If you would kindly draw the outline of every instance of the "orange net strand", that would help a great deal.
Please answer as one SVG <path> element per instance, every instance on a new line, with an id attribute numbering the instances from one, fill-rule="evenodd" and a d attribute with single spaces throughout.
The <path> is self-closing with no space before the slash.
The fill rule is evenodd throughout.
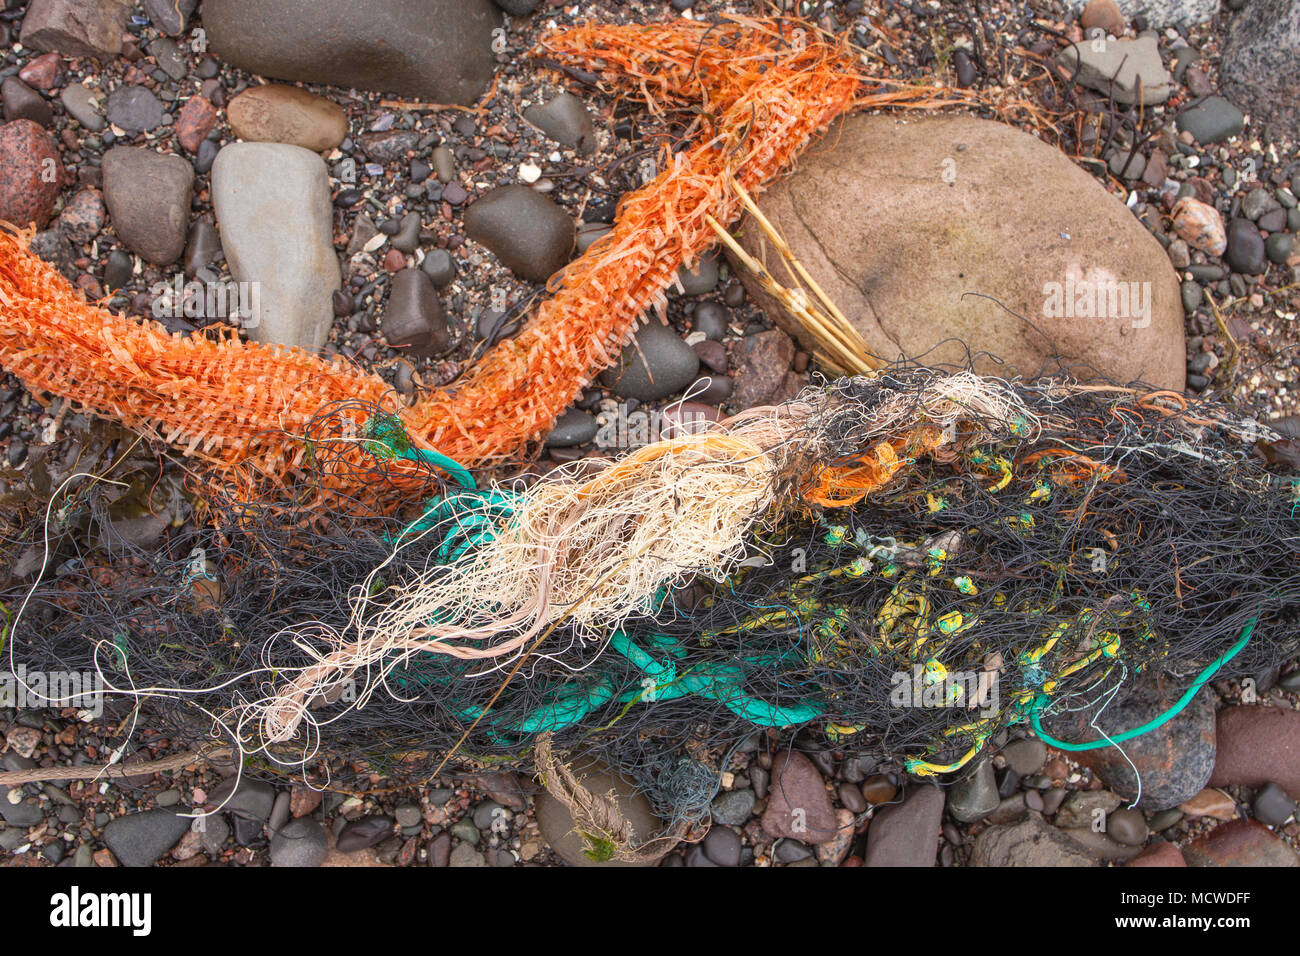
<path id="1" fill-rule="evenodd" d="M 733 177 L 752 193 L 760 190 L 821 130 L 852 103 L 860 85 L 849 59 L 835 46 L 817 41 L 792 51 L 773 21 L 750 20 L 716 29 L 689 22 L 643 27 L 585 26 L 553 36 L 544 45 L 550 53 L 568 56 L 651 98 L 703 100 L 707 114 L 701 145 L 666 160 L 656 179 L 622 200 L 614 229 L 550 282 L 552 294 L 519 335 L 491 350 L 455 391 L 440 390 L 413 406 L 401 402 L 382 380 L 341 359 L 326 361 L 299 351 L 242 341 L 231 331 L 212 337 L 171 335 L 157 322 L 129 320 L 87 303 L 60 274 L 27 251 L 29 235 L 0 234 L 0 362 L 35 393 L 53 393 L 137 429 L 148 430 L 221 472 L 248 463 L 254 484 L 281 483 L 304 466 L 305 443 L 297 439 L 313 416 L 330 402 L 360 401 L 399 415 L 415 446 L 437 450 L 473 467 L 499 463 L 539 440 L 598 371 L 613 362 L 645 311 L 666 309 L 665 293 L 682 265 L 691 265 L 716 241 L 705 215 L 729 224 L 741 209 L 728 184 Z M 346 475 L 335 479 L 344 484 L 362 479 Z"/>

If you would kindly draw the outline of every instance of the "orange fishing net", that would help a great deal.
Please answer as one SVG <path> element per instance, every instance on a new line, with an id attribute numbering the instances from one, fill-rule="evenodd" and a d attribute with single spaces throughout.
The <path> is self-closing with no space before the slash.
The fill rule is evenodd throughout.
<path id="1" fill-rule="evenodd" d="M 657 178 L 621 201 L 613 230 L 550 282 L 550 297 L 518 336 L 493 348 L 455 391 L 441 390 L 411 406 L 392 395 L 383 381 L 342 360 L 327 361 L 296 351 L 242 341 L 232 335 L 183 338 L 150 321 L 137 322 L 88 304 L 56 271 L 27 251 L 25 238 L 0 234 L 0 362 L 35 393 L 50 392 L 137 429 L 148 429 L 228 475 L 238 463 L 248 463 L 257 482 L 283 482 L 303 465 L 304 443 L 296 439 L 324 404 L 351 399 L 383 407 L 401 417 L 413 444 L 477 466 L 499 462 L 538 440 L 599 370 L 613 363 L 645 311 L 666 309 L 665 293 L 683 264 L 690 265 L 716 241 L 705 214 L 729 224 L 740 210 L 731 179 L 755 193 L 773 178 L 815 134 L 853 103 L 862 77 L 840 47 L 814 39 L 792 43 L 790 24 L 781 21 L 740 19 L 714 26 L 685 21 L 649 26 L 586 26 L 555 35 L 542 43 L 545 52 L 573 61 L 642 96 L 655 111 L 670 101 L 700 103 L 698 146 L 665 159 Z M 936 104 L 926 89 L 879 93 L 879 103 Z M 362 481 L 360 475 L 336 479 L 343 483 Z"/>

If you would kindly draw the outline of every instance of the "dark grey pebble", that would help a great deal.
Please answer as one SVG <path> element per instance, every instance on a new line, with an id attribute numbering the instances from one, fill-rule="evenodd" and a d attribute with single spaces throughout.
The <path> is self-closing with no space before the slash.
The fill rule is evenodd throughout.
<path id="1" fill-rule="evenodd" d="M 1224 255 L 1224 261 L 1234 272 L 1246 275 L 1257 275 L 1263 273 L 1266 267 L 1266 257 L 1265 244 L 1255 224 L 1247 219 L 1235 218 L 1228 223 L 1227 232 L 1227 249 Z"/>
<path id="2" fill-rule="evenodd" d="M 571 407 L 559 417 L 545 441 L 547 447 L 557 448 L 570 447 L 584 444 L 594 438 L 599 428 L 597 421 L 591 414 Z"/>
<path id="3" fill-rule="evenodd" d="M 393 820 L 385 816 L 368 816 L 346 824 L 339 833 L 336 846 L 340 852 L 352 852 L 376 845 L 392 835 Z"/>
<path id="4" fill-rule="evenodd" d="M 191 827 L 191 819 L 171 810 L 159 809 L 130 814 L 112 819 L 103 831 L 104 842 L 119 862 L 128 867 L 143 867 L 153 865 L 178 842 Z"/>
<path id="5" fill-rule="evenodd" d="M 328 853 L 327 835 L 323 827 L 313 819 L 305 817 L 289 821 L 273 833 L 270 843 L 270 856 L 272 865 L 276 867 L 316 867 L 323 863 Z"/>
<path id="6" fill-rule="evenodd" d="M 719 866 L 726 867 L 734 867 L 739 865 L 741 856 L 742 844 L 740 837 L 733 830 L 726 826 L 715 826 L 710 829 L 703 842 L 704 853 L 710 861 Z"/>
<path id="7" fill-rule="evenodd" d="M 692 317 L 692 325 L 693 329 L 704 333 L 707 339 L 720 342 L 726 334 L 731 317 L 730 309 L 714 301 L 706 301 L 698 304 Z"/>
<path id="8" fill-rule="evenodd" d="M 593 153 L 597 145 L 595 129 L 591 116 L 581 99 L 570 93 L 562 92 L 545 103 L 531 106 L 524 110 L 524 119 L 544 132 L 549 138 L 582 154 Z"/>
<path id="9" fill-rule="evenodd" d="M 420 268 L 430 278 L 434 285 L 440 288 L 446 286 L 455 278 L 456 270 L 451 255 L 444 249 L 433 249 L 425 256 Z"/>
<path id="10" fill-rule="evenodd" d="M 698 355 L 672 329 L 653 318 L 637 332 L 633 341 L 624 348 L 616 365 L 602 373 L 600 379 L 602 383 L 620 397 L 650 402 L 682 390 L 694 381 L 699 367 Z"/>
<path id="11" fill-rule="evenodd" d="M 1253 812 L 1256 819 L 1269 826 L 1282 826 L 1295 812 L 1297 804 L 1284 789 L 1275 783 L 1270 782 L 1265 784 L 1258 790 L 1252 803 Z"/>
<path id="12" fill-rule="evenodd" d="M 494 189 L 475 201 L 463 215 L 466 234 L 492 251 L 510 270 L 529 281 L 544 282 L 567 263 L 575 243 L 575 227 L 567 213 L 552 200 L 525 186 L 510 185 Z"/>
<path id="13" fill-rule="evenodd" d="M 436 289 L 427 274 L 418 269 L 406 268 L 394 274 L 382 326 L 384 335 L 389 345 L 395 348 L 408 348 L 420 353 L 435 354 L 445 349 L 449 341 L 449 335 L 440 299 Z"/>
<path id="14" fill-rule="evenodd" d="M 163 104 L 153 92 L 145 87 L 137 85 L 123 85 L 109 94 L 106 106 L 106 114 L 109 121 L 118 127 L 132 133 L 146 132 L 151 131 L 162 125 L 164 113 Z"/>

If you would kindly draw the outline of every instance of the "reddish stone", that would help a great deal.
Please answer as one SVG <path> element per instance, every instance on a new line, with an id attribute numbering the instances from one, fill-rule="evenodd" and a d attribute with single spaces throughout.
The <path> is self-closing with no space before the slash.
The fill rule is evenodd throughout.
<path id="1" fill-rule="evenodd" d="M 1221 825 L 1185 848 L 1184 855 L 1189 865 L 1197 867 L 1251 867 L 1258 866 L 1281 867 L 1300 867 L 1300 856 L 1264 825 L 1254 821 L 1235 820 Z"/>
<path id="2" fill-rule="evenodd" d="M 51 134 L 30 120 L 20 119 L 0 126 L 0 219 L 21 226 L 34 223 L 37 229 L 43 229 L 50 220 L 63 178 L 57 145 Z"/>
<path id="3" fill-rule="evenodd" d="M 322 801 L 322 793 L 306 787 L 295 786 L 291 792 L 290 805 L 291 815 L 295 818 L 303 817 L 315 811 L 320 805 Z"/>
<path id="4" fill-rule="evenodd" d="M 394 273 L 398 272 L 406 267 L 405 255 L 400 250 L 393 248 L 386 255 L 384 261 L 384 265 L 387 271 Z"/>
<path id="5" fill-rule="evenodd" d="M 794 341 L 779 328 L 747 336 L 737 347 L 739 361 L 731 403 L 739 410 L 770 403 L 781 390 L 794 358 L 795 348 Z"/>
<path id="6" fill-rule="evenodd" d="M 33 88 L 48 92 L 58 86 L 62 75 L 62 66 L 61 57 L 56 53 L 47 53 L 31 60 L 28 65 L 19 71 L 19 78 Z"/>
<path id="7" fill-rule="evenodd" d="M 177 138 L 183 148 L 192 153 L 197 152 L 200 144 L 215 125 L 217 116 L 215 108 L 207 99 L 201 96 L 191 96 L 181 110 L 176 122 Z"/>
<path id="8" fill-rule="evenodd" d="M 778 753 L 773 761 L 767 809 L 762 816 L 762 826 L 772 836 L 796 839 L 809 844 L 820 844 L 832 839 L 838 831 L 839 825 L 821 774 L 808 757 L 796 751 Z"/>
<path id="9" fill-rule="evenodd" d="M 1257 787 L 1269 782 L 1277 783 L 1294 798 L 1300 796 L 1300 711 L 1264 706 L 1239 706 L 1221 710 L 1217 719 L 1218 748 L 1210 785 L 1215 787 L 1239 785 Z"/>
<path id="10" fill-rule="evenodd" d="M 84 292 L 88 300 L 95 301 L 103 297 L 103 291 L 101 285 L 93 275 L 85 274 L 77 276 L 76 286 Z"/>
<path id="11" fill-rule="evenodd" d="M 1172 843 L 1162 841 L 1150 845 L 1137 856 L 1124 865 L 1128 867 L 1149 868 L 1164 867 L 1186 867 L 1187 863 L 1181 851 Z"/>

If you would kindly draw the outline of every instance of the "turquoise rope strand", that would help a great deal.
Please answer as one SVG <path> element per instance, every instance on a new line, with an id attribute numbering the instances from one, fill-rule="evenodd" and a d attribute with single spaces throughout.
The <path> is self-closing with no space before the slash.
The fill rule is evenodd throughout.
<path id="1" fill-rule="evenodd" d="M 1030 715 L 1031 723 L 1037 736 L 1047 744 L 1061 751 L 1074 752 L 1098 749 L 1122 743 L 1155 730 L 1182 711 L 1206 682 L 1246 646 L 1258 621 L 1257 617 L 1249 621 L 1238 641 L 1203 670 L 1196 680 L 1174 705 L 1157 717 L 1141 726 L 1104 740 L 1082 743 L 1070 743 L 1057 740 L 1045 732 L 1040 722 L 1040 707 L 1048 698 L 1041 694 L 1035 698 Z"/>

